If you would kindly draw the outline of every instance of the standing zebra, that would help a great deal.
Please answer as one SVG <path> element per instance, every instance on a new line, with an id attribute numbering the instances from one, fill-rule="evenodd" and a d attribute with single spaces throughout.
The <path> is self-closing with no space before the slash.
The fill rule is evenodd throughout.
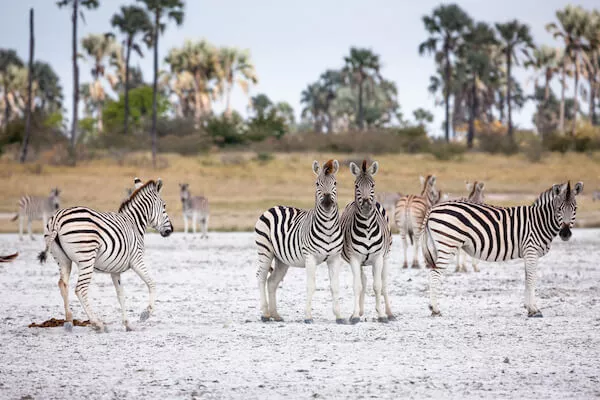
<path id="1" fill-rule="evenodd" d="M 519 206 L 506 208 L 458 201 L 443 203 L 432 208 L 425 221 L 425 233 L 423 237 L 423 252 L 428 267 L 432 268 L 429 275 L 431 310 L 433 315 L 440 315 L 437 300 L 440 288 L 441 275 L 458 249 L 462 248 L 471 256 L 483 260 L 496 262 L 523 258 L 525 262 L 526 287 L 525 294 L 525 305 L 529 317 L 541 317 L 542 313 L 536 305 L 535 288 L 538 259 L 549 252 L 552 240 L 558 234 L 564 242 L 569 240 L 576 216 L 576 196 L 583 191 L 583 183 L 579 182 L 572 188 L 569 182 L 554 185 L 540 195 L 538 199 L 530 206 Z"/>
<path id="2" fill-rule="evenodd" d="M 422 188 L 421 195 L 408 195 L 404 196 L 397 202 L 394 214 L 394 218 L 399 229 L 401 238 L 404 256 L 403 268 L 408 268 L 408 257 L 407 252 L 408 244 L 406 238 L 407 234 L 414 249 L 412 268 L 420 268 L 418 258 L 420 242 L 420 238 L 422 231 L 422 222 L 427 211 L 441 199 L 441 193 L 435 188 L 436 177 L 429 174 L 426 178 L 420 177 Z"/>
<path id="3" fill-rule="evenodd" d="M 100 212 L 84 207 L 75 207 L 59 210 L 48 222 L 45 234 L 46 248 L 37 256 L 41 263 L 46 261 L 48 249 L 60 266 L 60 278 L 58 283 L 64 303 L 66 318 L 65 328 L 71 329 L 73 320 L 68 301 L 68 283 L 73 261 L 79 267 L 79 274 L 75 292 L 94 328 L 100 331 L 104 330 L 104 325 L 94 314 L 88 303 L 88 289 L 94 270 L 111 274 L 121 308 L 123 323 L 127 331 L 131 330 L 127 320 L 123 289 L 121 285 L 120 274 L 130 268 L 134 270 L 147 285 L 149 292 L 149 305 L 140 315 L 140 321 L 146 320 L 153 311 L 155 299 L 155 285 L 146 268 L 144 261 L 144 234 L 147 226 L 157 229 L 163 238 L 168 236 L 173 232 L 173 227 L 166 212 L 166 206 L 160 195 L 162 182 L 159 178 L 156 182 L 152 180 L 140 186 L 136 184 L 136 189 L 128 200 L 123 202 L 118 212 Z"/>
<path id="4" fill-rule="evenodd" d="M 373 286 L 375 294 L 376 309 L 379 322 L 386 322 L 395 319 L 390 306 L 387 289 L 387 275 L 388 259 L 392 241 L 392 237 L 386 212 L 383 206 L 375 201 L 375 183 L 373 177 L 378 172 L 378 163 L 374 162 L 368 169 L 366 160 L 364 160 L 360 169 L 354 162 L 349 163 L 351 172 L 355 177 L 355 199 L 345 207 L 341 217 L 341 226 L 344 237 L 342 258 L 351 265 L 353 275 L 354 301 L 354 310 L 349 322 L 354 324 L 359 322 L 360 318 L 364 313 L 364 301 L 366 289 L 366 276 L 362 266 L 373 265 Z M 381 306 L 381 297 L 382 293 L 385 303 L 385 313 Z"/>
<path id="5" fill-rule="evenodd" d="M 10 220 L 13 221 L 19 220 L 19 239 L 23 240 L 23 223 L 26 217 L 27 219 L 29 236 L 32 240 L 34 239 L 31 226 L 33 220 L 42 220 L 44 228 L 46 225 L 47 219 L 53 215 L 55 211 L 60 208 L 60 191 L 57 187 L 50 191 L 50 195 L 47 197 L 31 196 L 26 195 L 21 198 L 19 202 L 19 212 Z"/>
<path id="6" fill-rule="evenodd" d="M 343 240 L 339 219 L 336 189 L 336 174 L 339 168 L 338 160 L 328 160 L 321 169 L 317 161 L 313 161 L 313 172 L 317 175 L 315 197 L 315 208 L 307 210 L 283 206 L 274 207 L 264 212 L 255 224 L 255 239 L 258 250 L 258 267 L 257 274 L 262 320 L 267 321 L 271 319 L 282 321 L 276 309 L 276 293 L 278 286 L 290 267 L 306 268 L 307 276 L 307 293 L 304 323 L 312 323 L 312 299 L 315 289 L 316 266 L 323 262 L 327 262 L 329 270 L 330 284 L 333 301 L 333 309 L 337 323 L 346 323 L 340 313 L 338 294 L 339 290 L 339 273 Z M 265 294 L 268 288 L 268 302 Z"/>
<path id="7" fill-rule="evenodd" d="M 402 194 L 398 192 L 379 192 L 381 193 L 376 193 L 375 197 L 375 201 L 382 205 L 385 210 L 387 215 L 393 216 L 396 205 L 398 201 L 402 196 Z M 388 218 L 390 227 L 391 228 L 395 227 L 395 222 L 393 218 Z"/>
<path id="8" fill-rule="evenodd" d="M 467 181 L 466 184 L 467 191 L 469 191 L 469 194 L 467 198 L 463 198 L 460 200 L 480 204 L 484 203 L 484 183 L 476 181 L 472 183 Z M 468 255 L 460 248 L 457 253 L 457 263 L 455 272 L 467 272 L 466 263 L 461 263 L 461 254 L 464 253 L 463 258 L 466 262 Z M 480 271 L 478 267 L 476 258 L 471 257 L 472 265 L 474 272 L 478 272 Z"/>
<path id="9" fill-rule="evenodd" d="M 203 234 L 202 233 L 202 238 L 208 238 L 207 231 L 209 216 L 209 203 L 207 198 L 203 196 L 192 196 L 189 190 L 189 184 L 185 183 L 179 184 L 180 188 L 180 196 L 182 204 L 184 224 L 184 229 L 185 233 L 188 233 L 188 217 L 191 217 L 192 223 L 193 233 L 196 233 L 196 228 L 197 220 L 199 218 Z"/>

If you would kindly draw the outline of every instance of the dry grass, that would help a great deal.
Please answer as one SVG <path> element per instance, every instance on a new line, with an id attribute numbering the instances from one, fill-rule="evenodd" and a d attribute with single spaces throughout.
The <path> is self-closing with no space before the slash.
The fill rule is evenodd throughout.
<path id="1" fill-rule="evenodd" d="M 20 165 L 6 160 L 0 161 L 0 179 L 3 187 L 0 199 L 0 213 L 5 213 L 5 218 L 14 214 L 19 197 L 24 194 L 45 195 L 55 186 L 63 190 L 63 206 L 84 205 L 100 210 L 116 211 L 124 195 L 125 188 L 131 186 L 135 175 L 145 180 L 160 177 L 165 181 L 164 198 L 176 229 L 182 227 L 178 182 L 189 182 L 192 194 L 204 194 L 210 199 L 211 215 L 210 230 L 251 230 L 260 212 L 273 205 L 282 204 L 310 208 L 314 202 L 314 176 L 310 168 L 313 158 L 323 162 L 330 158 L 337 158 L 342 166 L 338 178 L 339 203 L 341 208 L 353 197 L 353 180 L 347 165 L 348 160 L 361 160 L 363 155 L 307 154 L 276 154 L 272 160 L 264 162 L 257 160 L 255 153 L 218 153 L 193 157 L 162 155 L 160 171 L 152 171 L 147 153 L 130 154 L 119 160 L 108 158 L 82 163 L 76 168 L 40 165 Z M 572 153 L 565 155 L 549 154 L 539 163 L 530 163 L 521 154 L 511 157 L 482 154 L 467 154 L 459 161 L 437 161 L 430 155 L 387 155 L 375 158 L 380 162 L 380 171 L 376 177 L 378 191 L 399 191 L 403 193 L 415 193 L 420 190 L 418 176 L 430 173 L 437 175 L 440 187 L 454 197 L 465 195 L 464 180 L 484 180 L 490 202 L 500 205 L 526 204 L 552 184 L 570 179 L 584 181 L 586 190 L 579 202 L 578 220 L 585 225 L 595 224 L 600 221 L 600 202 L 593 203 L 589 194 L 598 186 L 600 153 L 588 155 Z M 16 232 L 19 224 L 0 218 L 0 232 Z M 41 223 L 36 223 L 34 229 L 41 231 Z"/>

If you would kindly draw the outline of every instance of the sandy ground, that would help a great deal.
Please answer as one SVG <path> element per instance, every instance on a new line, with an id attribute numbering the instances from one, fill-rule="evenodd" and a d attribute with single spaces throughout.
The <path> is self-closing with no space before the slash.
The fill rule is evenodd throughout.
<path id="1" fill-rule="evenodd" d="M 126 333 L 121 325 L 117 299 L 109 275 L 96 274 L 91 289 L 92 307 L 109 326 L 109 332 L 100 334 L 79 326 L 69 334 L 62 328 L 26 328 L 29 323 L 64 317 L 61 298 L 57 287 L 58 269 L 52 258 L 42 267 L 34 259 L 43 246 L 41 236 L 20 243 L 14 235 L 0 235 L 0 252 L 21 251 L 15 263 L 0 265 L 0 399 L 228 398 L 560 398 L 588 398 L 600 396 L 600 330 L 598 248 L 600 230 L 576 230 L 570 243 L 556 242 L 548 257 L 542 258 L 538 284 L 539 303 L 545 318 L 528 319 L 522 306 L 523 270 L 521 262 L 481 265 L 482 273 L 447 273 L 441 305 L 443 318 L 431 318 L 428 309 L 426 275 L 424 270 L 401 270 L 399 240 L 395 237 L 389 288 L 398 321 L 384 325 L 373 321 L 375 314 L 371 290 L 366 301 L 366 320 L 355 326 L 339 326 L 333 320 L 326 267 L 319 268 L 314 305 L 315 325 L 302 324 L 305 294 L 305 272 L 299 268 L 290 270 L 280 290 L 280 312 L 287 323 L 260 323 L 255 278 L 253 235 L 246 233 L 214 233 L 204 242 L 198 236 L 178 234 L 164 240 L 155 234 L 147 235 L 147 261 L 158 286 L 157 312 L 145 323 L 136 322 L 147 301 L 147 290 L 135 273 L 128 271 L 122 278 L 126 292 L 128 312 L 137 329 Z M 341 274 L 343 315 L 351 315 L 351 273 L 346 266 Z M 75 279 L 71 280 L 71 302 L 75 318 L 86 318 L 73 292 Z"/>

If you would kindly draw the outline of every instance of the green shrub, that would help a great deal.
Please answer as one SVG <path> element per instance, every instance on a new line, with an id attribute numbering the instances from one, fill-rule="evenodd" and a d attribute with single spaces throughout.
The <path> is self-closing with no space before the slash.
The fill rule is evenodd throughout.
<path id="1" fill-rule="evenodd" d="M 552 134 L 550 135 L 546 135 L 543 140 L 543 144 L 546 149 L 553 152 L 559 152 L 563 154 L 570 150 L 572 148 L 573 142 L 571 138 L 563 135 Z"/>
<path id="2" fill-rule="evenodd" d="M 256 155 L 255 160 L 259 161 L 261 163 L 266 163 L 274 159 L 275 157 L 272 153 L 268 152 L 258 152 Z"/>
<path id="3" fill-rule="evenodd" d="M 501 153 L 507 155 L 511 155 L 517 153 L 519 149 L 517 143 L 507 135 L 501 135 L 493 133 L 482 133 L 478 135 L 479 150 L 493 154 Z"/>
<path id="4" fill-rule="evenodd" d="M 441 160 L 446 161 L 451 160 L 465 153 L 466 149 L 464 145 L 457 143 L 448 143 L 443 139 L 436 139 L 431 143 L 429 147 L 429 151 L 437 160 Z"/>

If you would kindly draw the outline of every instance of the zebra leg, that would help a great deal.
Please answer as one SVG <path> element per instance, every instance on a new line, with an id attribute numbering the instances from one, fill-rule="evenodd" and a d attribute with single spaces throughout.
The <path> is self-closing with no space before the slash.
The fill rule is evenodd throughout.
<path id="1" fill-rule="evenodd" d="M 207 230 L 208 232 L 208 227 L 209 215 L 207 215 L 204 217 L 202 229 L 203 229 L 203 237 L 207 239 L 208 239 L 208 235 Z"/>
<path id="2" fill-rule="evenodd" d="M 69 306 L 69 292 L 68 294 L 69 279 L 72 267 L 72 262 L 61 249 L 60 251 L 61 255 L 54 251 L 52 253 L 57 261 L 59 265 L 60 269 L 60 278 L 58 282 L 58 286 L 60 290 L 64 305 L 65 313 L 65 322 L 64 326 L 67 331 L 72 331 L 73 325 L 73 318 L 72 313 Z M 58 247 L 54 243 L 53 246 Z"/>
<path id="3" fill-rule="evenodd" d="M 125 301 L 124 291 L 120 279 L 120 273 L 111 273 L 111 277 L 116 290 L 117 295 L 119 303 L 121 308 L 123 325 L 125 326 L 126 331 L 132 331 L 132 329 L 129 325 L 126 314 Z"/>
<path id="4" fill-rule="evenodd" d="M 535 289 L 537 277 L 537 265 L 538 257 L 533 250 L 530 252 L 525 254 L 525 276 L 526 280 L 525 299 L 525 306 L 528 312 L 528 317 L 541 317 L 543 316 L 539 308 L 537 307 L 535 295 Z"/>
<path id="5" fill-rule="evenodd" d="M 316 286 L 315 280 L 316 278 L 316 261 L 312 255 L 307 255 L 305 262 L 305 266 L 307 274 L 307 293 L 305 313 L 304 323 L 313 323 L 312 312 L 312 299 Z"/>
<path id="6" fill-rule="evenodd" d="M 197 217 L 197 213 L 195 211 L 192 216 L 192 223 L 193 233 L 196 234 Z"/>
<path id="7" fill-rule="evenodd" d="M 188 232 L 188 218 L 186 214 L 184 213 L 183 217 L 184 221 L 184 233 L 187 234 Z"/>
<path id="8" fill-rule="evenodd" d="M 154 310 L 155 298 L 155 282 L 150 276 L 148 272 L 144 263 L 141 261 L 136 265 L 132 265 L 132 268 L 144 282 L 147 286 L 149 293 L 149 304 L 145 310 L 140 314 L 140 322 L 146 321 L 150 316 Z"/>
<path id="9" fill-rule="evenodd" d="M 406 236 L 406 234 L 401 233 L 401 240 L 403 249 L 404 261 L 402 268 L 404 268 L 404 269 L 408 268 L 408 250 L 407 252 L 408 246 L 408 242 Z"/>
<path id="10" fill-rule="evenodd" d="M 381 272 L 382 282 L 382 294 L 384 299 L 385 305 L 385 312 L 389 321 L 395 321 L 396 319 L 391 309 L 390 303 L 388 295 L 387 282 L 388 264 L 388 260 L 386 256 L 383 261 L 383 267 Z"/>
<path id="11" fill-rule="evenodd" d="M 28 219 L 28 233 L 30 237 L 31 240 L 34 240 L 34 237 L 32 233 L 32 219 L 30 216 Z"/>
<path id="12" fill-rule="evenodd" d="M 340 312 L 339 295 L 339 273 L 341 265 L 341 260 L 339 256 L 335 256 L 327 262 L 328 266 L 330 283 L 330 288 L 332 296 L 332 305 L 334 314 L 336 318 L 336 323 L 341 324 L 346 324 L 346 320 L 342 317 Z"/>
<path id="13" fill-rule="evenodd" d="M 480 272 L 480 270 L 478 266 L 478 262 L 477 258 L 476 258 L 472 256 L 471 258 L 473 270 L 475 272 Z"/>
<path id="14" fill-rule="evenodd" d="M 388 322 L 387 316 L 381 306 L 382 288 L 382 279 L 383 261 L 383 257 L 378 257 L 375 261 L 372 268 L 373 276 L 373 287 L 375 294 L 375 306 L 378 317 L 378 322 Z"/>
<path id="15" fill-rule="evenodd" d="M 456 265 L 455 272 L 460 272 L 461 270 L 461 262 L 460 258 L 461 254 L 461 250 L 459 249 L 457 253 L 456 260 Z"/>
<path id="16" fill-rule="evenodd" d="M 362 270 L 360 263 L 353 257 L 350 261 L 351 268 L 353 277 L 354 301 L 354 310 L 350 318 L 350 323 L 353 324 L 360 322 L 360 297 L 363 287 L 361 280 Z"/>
<path id="17" fill-rule="evenodd" d="M 367 279 L 363 266 L 360 267 L 361 278 L 361 282 L 362 288 L 360 293 L 359 304 L 359 316 L 363 316 L 364 314 L 364 301 L 366 293 L 366 289 Z"/>
<path id="18" fill-rule="evenodd" d="M 431 316 L 441 316 L 441 313 L 438 304 L 437 300 L 439 296 L 442 277 L 443 273 L 443 269 L 436 266 L 430 269 L 429 274 L 429 279 L 430 305 L 429 307 L 432 313 Z M 436 264 L 439 265 L 439 262 Z"/>
<path id="19" fill-rule="evenodd" d="M 266 293 L 267 279 L 272 263 L 273 259 L 273 255 L 259 252 L 258 259 L 258 264 L 257 277 L 259 293 L 261 314 L 261 320 L 264 322 L 270 321 L 271 316 L 269 313 Z"/>
<path id="20" fill-rule="evenodd" d="M 24 215 L 23 217 L 20 213 L 19 218 L 19 240 L 23 241 L 23 225 Z"/>
<path id="21" fill-rule="evenodd" d="M 415 230 L 414 234 L 413 251 L 413 255 L 412 268 L 419 269 L 420 267 L 419 261 L 419 257 L 418 257 L 421 243 L 420 236 L 422 235 Z"/>
<path id="22" fill-rule="evenodd" d="M 79 271 L 78 281 L 76 287 L 75 292 L 90 321 L 92 328 L 100 332 L 105 331 L 105 327 L 102 321 L 98 320 L 89 305 L 88 300 L 88 289 L 91 282 L 92 274 L 94 269 L 95 257 L 91 259 L 78 263 Z"/>
<path id="23" fill-rule="evenodd" d="M 277 311 L 276 300 L 276 292 L 281 281 L 285 276 L 288 270 L 289 266 L 281 262 L 276 260 L 273 271 L 269 275 L 267 279 L 268 295 L 268 308 L 270 317 L 277 321 L 284 321 L 279 315 Z"/>

